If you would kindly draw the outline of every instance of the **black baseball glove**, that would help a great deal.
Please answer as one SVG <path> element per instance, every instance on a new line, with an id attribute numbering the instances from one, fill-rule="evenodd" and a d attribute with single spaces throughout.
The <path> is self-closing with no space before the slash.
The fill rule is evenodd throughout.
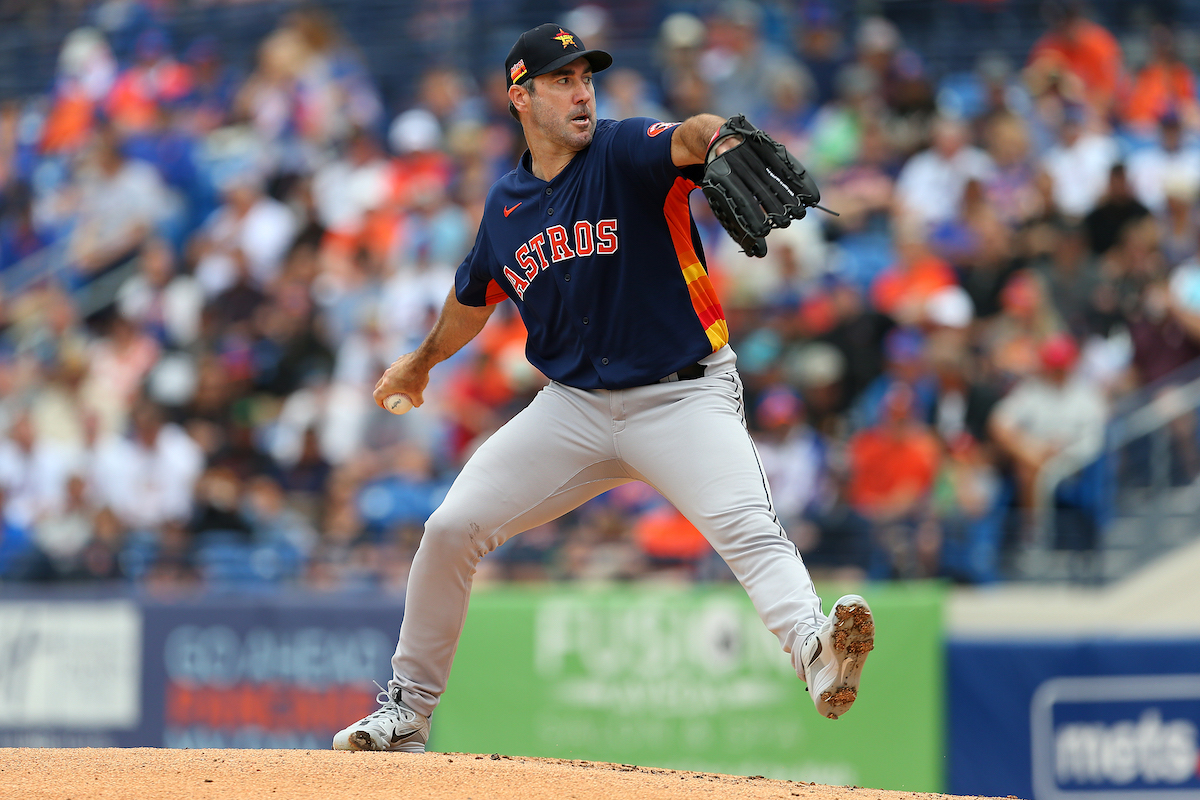
<path id="1" fill-rule="evenodd" d="M 749 256 L 762 257 L 767 253 L 765 238 L 773 228 L 787 227 L 793 219 L 803 219 L 807 208 L 818 204 L 820 200 L 818 188 L 801 163 L 769 135 L 753 126 L 741 114 L 728 119 L 708 147 L 704 176 L 700 185 L 717 219 Z M 716 145 L 729 136 L 740 136 L 742 142 L 718 155 L 713 155 Z"/>

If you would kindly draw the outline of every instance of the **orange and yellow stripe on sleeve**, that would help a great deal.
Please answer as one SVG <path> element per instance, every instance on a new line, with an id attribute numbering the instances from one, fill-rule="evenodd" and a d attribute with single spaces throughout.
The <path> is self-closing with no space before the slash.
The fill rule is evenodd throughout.
<path id="1" fill-rule="evenodd" d="M 709 277 L 695 252 L 692 240 L 688 196 L 697 184 L 683 177 L 677 177 L 664 203 L 664 212 L 672 240 L 694 309 L 714 352 L 729 342 L 728 328 L 723 311 Z"/>

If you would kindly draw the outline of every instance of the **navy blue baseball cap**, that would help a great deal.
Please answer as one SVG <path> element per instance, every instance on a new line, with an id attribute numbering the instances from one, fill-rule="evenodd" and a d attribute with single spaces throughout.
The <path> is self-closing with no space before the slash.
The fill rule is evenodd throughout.
<path id="1" fill-rule="evenodd" d="M 545 23 L 523 33 L 513 46 L 505 62 L 507 85 L 522 84 L 535 77 L 555 70 L 581 57 L 588 60 L 594 73 L 608 68 L 613 60 L 609 53 L 598 49 L 587 50 L 581 40 L 574 34 L 556 23 Z"/>

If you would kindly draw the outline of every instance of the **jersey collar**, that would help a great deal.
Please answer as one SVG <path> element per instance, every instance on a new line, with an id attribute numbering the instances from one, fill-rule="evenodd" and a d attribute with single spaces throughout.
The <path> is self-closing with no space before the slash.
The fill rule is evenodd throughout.
<path id="1" fill-rule="evenodd" d="M 576 165 L 582 161 L 582 156 L 593 146 L 590 144 L 575 154 L 561 172 L 549 181 L 544 181 L 532 173 L 532 160 L 531 151 L 526 149 L 519 161 L 519 173 L 523 180 L 532 182 L 538 185 L 552 185 L 576 168 Z"/>

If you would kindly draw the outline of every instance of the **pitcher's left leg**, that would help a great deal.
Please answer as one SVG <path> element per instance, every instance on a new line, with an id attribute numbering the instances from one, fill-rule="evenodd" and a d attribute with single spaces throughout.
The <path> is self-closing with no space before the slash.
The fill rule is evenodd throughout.
<path id="1" fill-rule="evenodd" d="M 699 529 L 729 566 L 747 592 L 766 627 L 777 636 L 783 649 L 791 655 L 799 675 L 805 675 L 797 660 L 802 640 L 824 622 L 820 601 L 802 559 L 775 515 L 765 476 L 742 414 L 740 384 L 735 371 L 694 380 L 626 390 L 627 427 L 618 437 L 618 455 L 637 474 L 657 489 Z"/>

